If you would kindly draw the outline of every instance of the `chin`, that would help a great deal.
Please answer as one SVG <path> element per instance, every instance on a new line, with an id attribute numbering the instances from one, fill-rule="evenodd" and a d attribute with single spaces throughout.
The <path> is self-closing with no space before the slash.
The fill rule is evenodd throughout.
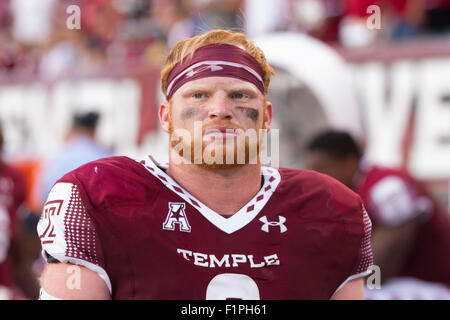
<path id="1" fill-rule="evenodd" d="M 200 149 L 195 152 L 194 144 L 187 145 L 182 149 L 178 151 L 178 155 L 183 158 L 185 163 L 197 165 L 209 169 L 233 169 L 241 167 L 245 165 L 258 164 L 259 144 L 250 148 L 248 144 L 239 148 L 236 146 L 228 146 L 220 144 L 215 145 L 213 141 L 209 143 L 203 143 L 200 152 Z M 190 149 L 190 155 L 182 153 L 186 148 Z"/>

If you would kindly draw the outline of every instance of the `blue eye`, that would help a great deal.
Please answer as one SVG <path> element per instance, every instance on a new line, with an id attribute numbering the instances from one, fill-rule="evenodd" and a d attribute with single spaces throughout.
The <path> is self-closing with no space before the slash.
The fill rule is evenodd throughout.
<path id="1" fill-rule="evenodd" d="M 241 93 L 237 92 L 235 94 L 234 92 L 231 96 L 232 98 L 237 99 L 241 99 L 245 98 L 245 95 Z"/>
<path id="2" fill-rule="evenodd" d="M 193 94 L 193 97 L 196 99 L 200 99 L 204 97 L 204 94 L 202 93 L 197 93 Z"/>

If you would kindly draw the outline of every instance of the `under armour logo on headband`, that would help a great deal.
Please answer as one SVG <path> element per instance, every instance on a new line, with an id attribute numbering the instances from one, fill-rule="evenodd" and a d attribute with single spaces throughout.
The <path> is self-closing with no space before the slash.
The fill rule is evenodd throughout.
<path id="1" fill-rule="evenodd" d="M 209 69 L 212 72 L 222 70 L 224 68 L 216 64 L 214 64 L 204 63 L 208 65 L 204 66 L 202 66 L 198 68 L 191 70 L 190 71 L 186 73 L 186 77 L 189 78 L 193 76 L 198 73 L 200 73 Z"/>

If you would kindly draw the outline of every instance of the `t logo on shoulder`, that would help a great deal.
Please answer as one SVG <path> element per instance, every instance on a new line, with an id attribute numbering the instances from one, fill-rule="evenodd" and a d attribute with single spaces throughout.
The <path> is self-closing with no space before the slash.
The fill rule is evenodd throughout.
<path id="1" fill-rule="evenodd" d="M 163 230 L 168 230 L 175 231 L 175 225 L 178 224 L 181 231 L 186 232 L 191 232 L 191 227 L 189 224 L 185 211 L 185 203 L 169 202 L 169 211 L 166 219 L 163 225 Z"/>
<path id="2" fill-rule="evenodd" d="M 270 221 L 271 222 L 268 221 L 266 216 L 264 216 L 259 219 L 259 220 L 265 224 L 261 227 L 261 230 L 265 232 L 269 232 L 269 226 L 279 226 L 280 228 L 280 233 L 283 233 L 287 231 L 287 227 L 283 224 L 286 222 L 286 218 L 282 216 L 279 216 L 279 220 L 278 222 Z"/>

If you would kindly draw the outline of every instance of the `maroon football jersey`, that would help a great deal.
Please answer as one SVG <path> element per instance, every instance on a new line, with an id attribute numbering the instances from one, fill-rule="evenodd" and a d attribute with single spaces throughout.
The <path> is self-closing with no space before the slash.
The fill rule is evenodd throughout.
<path id="1" fill-rule="evenodd" d="M 23 177 L 20 172 L 5 164 L 0 164 L 0 285 L 7 286 L 11 286 L 12 285 L 10 261 L 8 255 L 12 242 L 14 241 L 17 233 L 18 223 L 17 213 L 19 208 L 25 201 L 25 182 Z"/>
<path id="2" fill-rule="evenodd" d="M 426 191 L 422 185 L 412 178 L 404 171 L 376 166 L 364 160 L 361 164 L 361 169 L 355 185 L 355 190 L 361 197 L 372 221 L 375 229 L 377 225 L 394 226 L 414 218 L 417 214 L 426 213 L 425 219 L 418 229 L 414 246 L 409 257 L 402 268 L 396 276 L 413 277 L 428 281 L 445 283 L 450 286 L 450 216 Z"/>
<path id="3" fill-rule="evenodd" d="M 67 174 L 57 182 L 50 193 L 38 226 L 45 258 L 50 256 L 59 261 L 83 265 L 97 272 L 105 280 L 113 299 L 328 299 L 346 281 L 367 275 L 372 259 L 370 244 L 370 222 L 359 196 L 333 179 L 314 172 L 262 167 L 263 184 L 260 190 L 248 203 L 232 216 L 225 217 L 208 208 L 165 173 L 165 168 L 157 164 L 149 157 L 139 162 L 126 157 L 114 157 L 91 162 Z"/>

